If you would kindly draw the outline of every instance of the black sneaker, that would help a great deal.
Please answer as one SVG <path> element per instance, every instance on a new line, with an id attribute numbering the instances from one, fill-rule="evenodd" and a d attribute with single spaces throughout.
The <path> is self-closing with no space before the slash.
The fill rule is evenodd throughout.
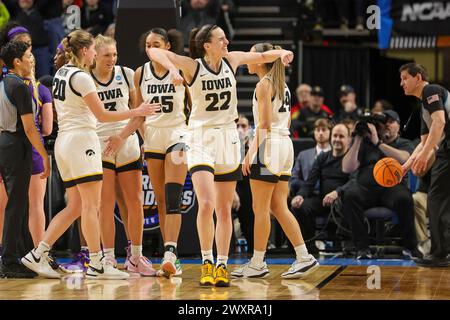
<path id="1" fill-rule="evenodd" d="M 21 264 L 16 264 L 6 265 L 2 264 L 0 264 L 0 277 L 3 278 L 34 278 L 38 276 L 38 274 L 32 271 L 23 265 Z"/>
<path id="2" fill-rule="evenodd" d="M 403 259 L 412 260 L 424 259 L 423 258 L 423 254 L 416 248 L 412 250 L 408 249 L 403 249 L 402 252 Z"/>
<path id="3" fill-rule="evenodd" d="M 424 267 L 449 267 L 450 265 L 450 258 L 448 257 L 436 257 L 429 255 L 423 258 L 415 260 L 417 266 Z"/>
<path id="4" fill-rule="evenodd" d="M 373 258 L 369 248 L 366 249 L 358 250 L 356 259 L 358 260 L 367 259 L 371 259 Z"/>

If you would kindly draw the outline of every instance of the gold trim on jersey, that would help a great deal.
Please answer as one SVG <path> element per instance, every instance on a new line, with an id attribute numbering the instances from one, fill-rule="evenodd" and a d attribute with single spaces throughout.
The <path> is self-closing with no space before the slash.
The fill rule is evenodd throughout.
<path id="1" fill-rule="evenodd" d="M 80 179 L 91 176 L 102 175 L 103 175 L 103 171 L 101 172 L 99 172 L 85 175 L 74 178 L 72 178 L 68 180 L 63 180 L 63 182 L 68 182 Z"/>

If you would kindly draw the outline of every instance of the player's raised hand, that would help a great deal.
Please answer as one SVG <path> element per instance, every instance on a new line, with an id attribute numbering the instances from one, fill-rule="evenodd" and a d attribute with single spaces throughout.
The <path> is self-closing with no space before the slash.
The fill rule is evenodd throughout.
<path id="1" fill-rule="evenodd" d="M 280 57 L 281 60 L 284 65 L 287 66 L 292 62 L 294 57 L 294 53 L 291 51 L 287 50 L 283 50 L 283 51 Z"/>
<path id="2" fill-rule="evenodd" d="M 169 76 L 171 80 L 171 82 L 175 85 L 182 85 L 184 80 L 184 78 L 182 77 L 177 69 L 171 69 L 173 70 L 169 70 Z"/>

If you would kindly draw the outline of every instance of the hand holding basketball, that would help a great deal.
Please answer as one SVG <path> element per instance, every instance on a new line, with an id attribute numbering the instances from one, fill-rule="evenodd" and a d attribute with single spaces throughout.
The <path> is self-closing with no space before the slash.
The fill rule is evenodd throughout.
<path id="1" fill-rule="evenodd" d="M 375 180 L 380 186 L 387 187 L 393 187 L 397 185 L 401 182 L 403 176 L 403 172 L 402 167 L 398 161 L 392 158 L 385 157 L 379 160 L 375 165 L 373 171 L 373 175 Z"/>

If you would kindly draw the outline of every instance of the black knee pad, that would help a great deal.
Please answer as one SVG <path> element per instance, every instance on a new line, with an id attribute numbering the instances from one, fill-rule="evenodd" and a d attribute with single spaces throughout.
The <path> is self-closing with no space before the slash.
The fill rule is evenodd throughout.
<path id="1" fill-rule="evenodd" d="M 180 210 L 181 202 L 181 197 L 182 193 L 183 185 L 176 183 L 166 183 L 165 186 L 166 211 L 167 214 L 181 214 Z"/>

